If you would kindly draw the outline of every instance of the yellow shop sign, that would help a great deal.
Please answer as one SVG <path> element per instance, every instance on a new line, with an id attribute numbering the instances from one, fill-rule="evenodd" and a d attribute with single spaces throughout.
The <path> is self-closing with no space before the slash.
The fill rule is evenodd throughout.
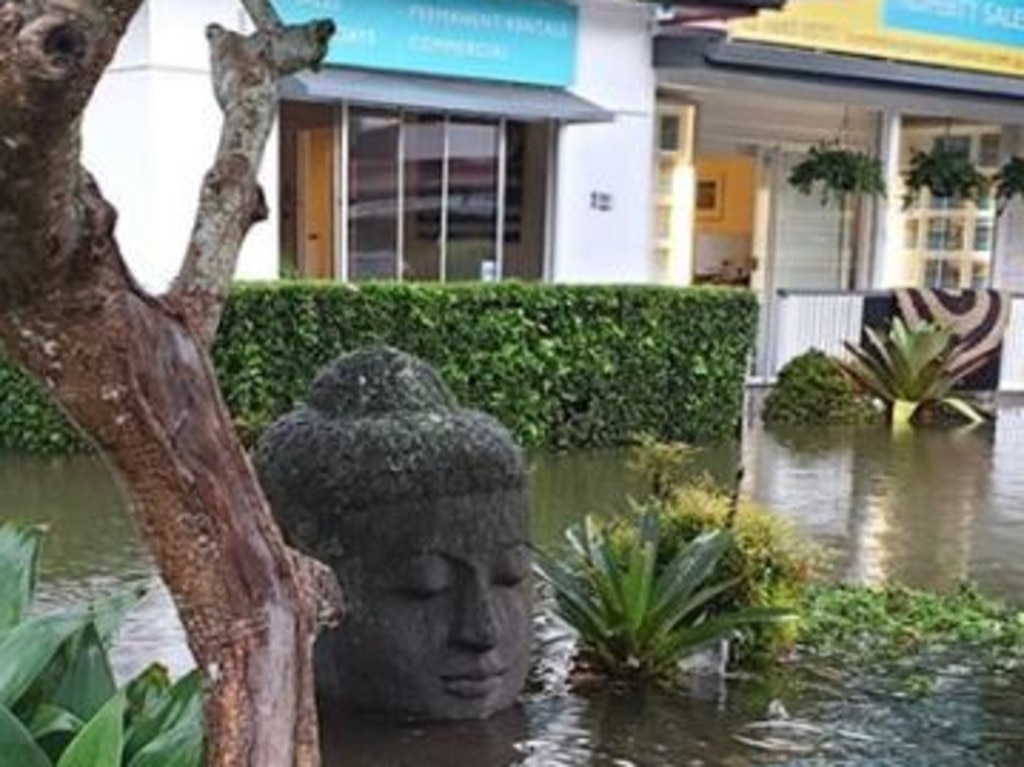
<path id="1" fill-rule="evenodd" d="M 730 23 L 731 39 L 821 50 L 887 59 L 1024 77 L 1024 0 L 791 0 L 783 11 L 763 12 L 755 18 Z"/>

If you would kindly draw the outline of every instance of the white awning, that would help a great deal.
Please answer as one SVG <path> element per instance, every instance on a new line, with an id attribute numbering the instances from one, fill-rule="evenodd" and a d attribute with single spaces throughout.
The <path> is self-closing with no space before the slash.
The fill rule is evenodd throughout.
<path id="1" fill-rule="evenodd" d="M 284 79 L 279 86 L 282 99 L 312 102 L 347 102 L 361 105 L 402 107 L 439 113 L 502 117 L 529 122 L 548 120 L 570 123 L 607 122 L 614 120 L 614 114 L 563 89 L 473 80 L 462 80 L 354 69 L 326 68 L 317 73 L 304 72 Z"/>

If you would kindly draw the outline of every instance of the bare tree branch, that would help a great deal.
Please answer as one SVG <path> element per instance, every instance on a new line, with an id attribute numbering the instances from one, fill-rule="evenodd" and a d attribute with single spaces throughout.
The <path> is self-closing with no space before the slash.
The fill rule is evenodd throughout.
<path id="1" fill-rule="evenodd" d="M 24 99 L 49 106 L 47 123 L 65 125 L 82 113 L 95 86 L 112 57 L 124 32 L 143 0 L 42 0 L 35 2 L 20 0 L 0 0 L 0 96 L 9 96 L 16 87 Z M 24 117 L 32 111 L 3 109 L 2 113 L 8 121 L 15 116 Z"/>
<path id="2" fill-rule="evenodd" d="M 278 78 L 305 69 L 318 67 L 324 56 L 335 25 L 328 20 L 306 24 L 258 31 L 248 38 L 215 25 L 208 28 L 215 94 L 225 118 L 214 164 L 204 179 L 197 213 L 185 261 L 168 297 L 177 303 L 201 338 L 208 346 L 212 343 L 236 267 L 240 249 L 251 226 L 268 215 L 265 202 L 256 178 L 276 115 Z"/>
<path id="3" fill-rule="evenodd" d="M 258 29 L 265 31 L 272 31 L 282 26 L 282 22 L 278 13 L 269 0 L 241 0 L 248 14 Z"/>
<path id="4" fill-rule="evenodd" d="M 28 301 L 48 284 L 57 284 L 71 268 L 87 268 L 85 264 L 75 264 L 72 259 L 83 236 L 81 202 L 90 182 L 77 164 L 80 152 L 79 119 L 132 16 L 142 0 L 36 0 L 0 0 L 0 243 L 0 309 Z M 46 258 L 29 258 L 29 254 L 46 253 Z"/>

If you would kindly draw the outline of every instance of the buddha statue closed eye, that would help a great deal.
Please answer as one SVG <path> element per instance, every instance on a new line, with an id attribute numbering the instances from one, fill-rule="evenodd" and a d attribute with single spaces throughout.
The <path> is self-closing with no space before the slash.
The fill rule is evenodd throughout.
<path id="1" fill-rule="evenodd" d="M 307 406 L 282 418 L 265 433 L 256 454 L 257 469 L 272 507 L 291 544 L 332 566 L 340 581 L 348 608 L 341 625 L 318 640 L 317 685 L 322 703 L 403 718 L 440 720 L 484 718 L 513 704 L 522 687 L 528 667 L 531 595 L 529 571 L 527 475 L 522 453 L 502 426 L 484 414 L 459 408 L 438 375 L 422 361 L 391 349 L 378 348 L 342 357 L 314 381 Z"/>

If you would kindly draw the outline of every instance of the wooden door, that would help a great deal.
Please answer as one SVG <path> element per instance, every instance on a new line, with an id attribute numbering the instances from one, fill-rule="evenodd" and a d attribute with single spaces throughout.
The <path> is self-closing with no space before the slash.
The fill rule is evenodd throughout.
<path id="1" fill-rule="evenodd" d="M 334 187 L 335 135 L 333 128 L 328 125 L 301 129 L 298 136 L 299 146 L 299 187 L 298 244 L 300 269 L 304 278 L 333 279 L 337 276 L 335 266 L 335 232 L 336 210 Z"/>

